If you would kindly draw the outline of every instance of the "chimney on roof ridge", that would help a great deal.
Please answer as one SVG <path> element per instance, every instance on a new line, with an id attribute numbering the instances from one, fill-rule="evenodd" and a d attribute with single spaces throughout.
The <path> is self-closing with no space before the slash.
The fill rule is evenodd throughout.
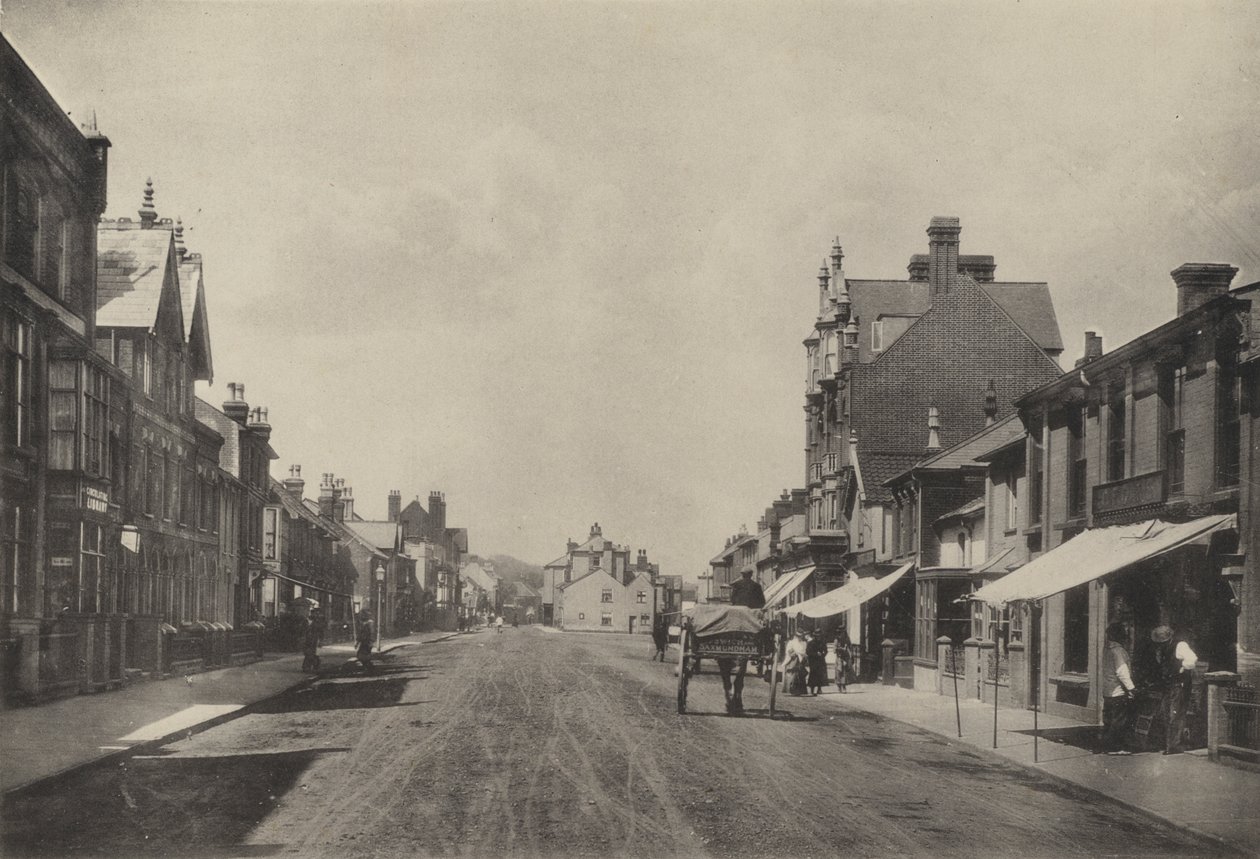
<path id="1" fill-rule="evenodd" d="M 596 522 L 591 526 L 590 537 L 602 536 L 602 532 L 599 523 Z"/>
<path id="2" fill-rule="evenodd" d="M 290 467 L 289 477 L 285 478 L 283 482 L 284 489 L 298 499 L 302 499 L 304 492 L 305 483 L 301 475 L 301 465 L 295 464 Z"/>
<path id="3" fill-rule="evenodd" d="M 1177 316 L 1181 316 L 1228 292 L 1231 283 L 1238 270 L 1236 267 L 1222 263 L 1185 263 L 1170 273 L 1177 287 Z"/>
<path id="4" fill-rule="evenodd" d="M 272 429 L 268 421 L 268 409 L 260 406 L 254 409 L 247 427 L 262 438 L 264 442 L 269 442 Z"/>
<path id="5" fill-rule="evenodd" d="M 250 410 L 248 404 L 245 400 L 245 387 L 243 383 L 228 383 L 229 399 L 222 404 L 222 410 L 224 414 L 242 426 L 246 425 Z"/>
<path id="6" fill-rule="evenodd" d="M 985 392 L 984 407 L 985 421 L 985 425 L 989 426 L 995 423 L 997 410 L 997 395 L 993 379 L 989 379 Z"/>
<path id="7" fill-rule="evenodd" d="M 1098 335 L 1093 331 L 1085 331 L 1084 354 L 1076 361 L 1075 366 L 1079 367 L 1092 361 L 1102 356 L 1103 350 L 1102 337 Z"/>
<path id="8" fill-rule="evenodd" d="M 157 215 L 153 200 L 154 194 L 153 184 L 151 177 L 146 179 L 143 202 L 139 212 L 142 229 L 151 229 L 157 219 Z"/>
<path id="9" fill-rule="evenodd" d="M 907 267 L 908 280 L 912 282 L 927 282 L 929 279 L 929 256 L 925 254 L 913 254 Z"/>
<path id="10" fill-rule="evenodd" d="M 934 294 L 951 292 L 956 286 L 958 281 L 958 264 L 959 238 L 961 230 L 959 218 L 955 217 L 937 217 L 932 218 L 927 232 L 929 237 L 929 272 L 930 290 Z"/>
<path id="11" fill-rule="evenodd" d="M 827 265 L 826 259 L 824 259 L 817 276 L 819 287 L 819 316 L 826 312 L 830 299 L 829 282 L 830 276 Z"/>
<path id="12" fill-rule="evenodd" d="M 388 494 L 387 511 L 388 509 L 388 521 L 393 522 L 398 522 L 400 517 L 401 507 L 401 495 L 400 490 L 390 490 Z"/>
<path id="13" fill-rule="evenodd" d="M 187 249 L 184 243 L 183 234 L 184 230 L 181 218 L 177 217 L 175 221 L 174 232 L 174 241 L 177 254 L 180 260 L 184 260 L 187 255 Z"/>
<path id="14" fill-rule="evenodd" d="M 343 512 L 343 517 L 340 521 L 354 520 L 354 500 L 351 486 L 344 486 L 342 494 Z"/>
<path id="15" fill-rule="evenodd" d="M 95 110 L 92 110 L 90 123 L 83 129 L 87 142 L 97 160 L 97 168 L 93 171 L 92 182 L 92 201 L 95 214 L 99 215 L 105 211 L 106 203 L 108 176 L 108 151 L 112 144 L 108 137 L 103 134 L 98 130 Z"/>
<path id="16" fill-rule="evenodd" d="M 928 414 L 928 433 L 927 450 L 931 451 L 940 450 L 941 444 L 939 435 L 940 427 L 940 417 L 938 408 L 934 405 L 929 407 Z"/>

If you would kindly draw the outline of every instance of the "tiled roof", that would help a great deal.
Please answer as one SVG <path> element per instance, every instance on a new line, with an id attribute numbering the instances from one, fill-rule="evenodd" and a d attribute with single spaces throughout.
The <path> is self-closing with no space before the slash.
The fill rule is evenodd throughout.
<path id="1" fill-rule="evenodd" d="M 165 229 L 116 229 L 103 224 L 98 230 L 97 275 L 97 325 L 104 327 L 125 327 L 150 329 L 155 325 L 172 246 L 172 233 Z"/>
<path id="2" fill-rule="evenodd" d="M 1052 351 L 1064 349 L 1059 326 L 1047 284 L 1043 283 L 981 282 L 980 286 L 1041 348 Z"/>
<path id="3" fill-rule="evenodd" d="M 218 432 L 225 440 L 219 451 L 219 467 L 238 478 L 240 477 L 239 456 L 239 437 L 240 425 L 209 403 L 198 397 L 194 399 L 194 415 L 197 420 Z"/>
<path id="4" fill-rule="evenodd" d="M 564 568 L 568 566 L 569 562 L 569 556 L 566 554 L 545 565 L 544 568 Z"/>
<path id="5" fill-rule="evenodd" d="M 271 478 L 270 482 L 271 490 L 278 499 L 282 507 L 289 512 L 293 518 L 300 519 L 325 531 L 332 535 L 336 536 L 333 520 L 326 519 L 316 512 L 309 509 L 302 500 L 289 493 L 280 481 Z"/>
<path id="6" fill-rule="evenodd" d="M 886 502 L 892 500 L 891 491 L 883 485 L 886 480 L 905 471 L 918 460 L 919 455 L 914 453 L 895 453 L 862 450 L 859 444 L 858 456 L 863 475 L 868 501 L 878 503 Z"/>
<path id="7" fill-rule="evenodd" d="M 181 298 L 181 305 L 183 309 L 185 338 L 196 346 L 204 366 L 197 367 L 198 378 L 208 381 L 213 379 L 213 371 L 211 343 L 205 299 L 201 257 L 194 255 L 179 262 L 178 270 Z"/>
<path id="8" fill-rule="evenodd" d="M 398 523 L 387 521 L 363 521 L 359 522 L 344 523 L 346 528 L 352 531 L 368 544 L 374 547 L 388 552 L 393 550 L 396 544 L 398 532 Z"/>

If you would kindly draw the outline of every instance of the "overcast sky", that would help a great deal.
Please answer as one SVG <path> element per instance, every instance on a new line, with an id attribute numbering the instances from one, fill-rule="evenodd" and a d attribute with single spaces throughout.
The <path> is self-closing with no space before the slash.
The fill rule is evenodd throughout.
<path id="1" fill-rule="evenodd" d="M 1240 269 L 1236 285 L 1260 280 L 1260 4 L 867 3 L 474 5 L 346 2 L 231 3 L 3 0 L 3 32 L 74 119 L 92 112 L 112 142 L 108 215 L 135 217 L 150 175 L 160 216 L 183 216 L 189 248 L 204 255 L 216 380 L 201 396 L 221 403 L 229 381 L 245 382 L 249 403 L 269 406 L 278 477 L 300 462 L 312 497 L 322 471 L 346 478 L 364 516 L 383 517 L 387 492 L 447 492 L 450 523 L 469 527 L 472 551 L 547 563 L 598 520 L 608 538 L 646 550 L 665 572 L 695 576 L 742 523 L 751 527 L 779 490 L 804 483 L 804 339 L 816 312 L 816 270 L 838 234 L 850 277 L 901 277 L 933 214 L 962 218 L 962 252 L 995 254 L 999 279 L 1049 282 L 1071 364 L 1091 328 L 1112 348 L 1171 318 L 1175 297 L 1168 271 L 1185 261 L 1229 261 Z"/>

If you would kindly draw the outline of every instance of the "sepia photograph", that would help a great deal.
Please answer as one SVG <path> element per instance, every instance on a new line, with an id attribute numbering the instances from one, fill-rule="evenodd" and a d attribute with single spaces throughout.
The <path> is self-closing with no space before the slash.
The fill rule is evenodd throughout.
<path id="1" fill-rule="evenodd" d="M 1260 857 L 1260 4 L 1206 0 L 797 0 L 0 0 L 0 857 L 329 857 L 696 857 Z"/>

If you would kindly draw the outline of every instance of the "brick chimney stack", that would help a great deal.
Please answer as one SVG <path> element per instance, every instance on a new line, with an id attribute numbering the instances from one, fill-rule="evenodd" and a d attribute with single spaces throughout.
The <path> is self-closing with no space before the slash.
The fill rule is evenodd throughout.
<path id="1" fill-rule="evenodd" d="M 1177 287 L 1177 316 L 1181 316 L 1226 293 L 1238 269 L 1230 265 L 1221 263 L 1185 263 L 1170 273 Z"/>
<path id="2" fill-rule="evenodd" d="M 245 387 L 243 383 L 227 383 L 229 399 L 222 404 L 222 410 L 224 414 L 242 426 L 245 426 L 250 412 L 249 406 L 245 399 Z"/>
<path id="3" fill-rule="evenodd" d="M 431 526 L 432 539 L 436 542 L 442 540 L 446 527 L 446 504 L 443 493 L 439 491 L 430 491 L 429 496 L 429 514 Z"/>
<path id="4" fill-rule="evenodd" d="M 342 498 L 342 502 L 344 506 L 344 518 L 340 521 L 353 521 L 354 517 L 354 501 L 352 487 L 346 485 L 343 490 Z"/>
<path id="5" fill-rule="evenodd" d="M 320 515 L 328 519 L 333 519 L 335 514 L 334 505 L 336 498 L 336 492 L 333 473 L 322 473 L 318 502 Z"/>
<path id="6" fill-rule="evenodd" d="M 1093 331 L 1086 331 L 1085 335 L 1084 352 L 1081 358 L 1076 361 L 1075 366 L 1079 367 L 1096 359 L 1102 356 L 1103 350 L 1102 337 L 1098 335 Z"/>
<path id="7" fill-rule="evenodd" d="M 343 478 L 336 478 L 333 482 L 333 502 L 332 504 L 334 521 L 341 522 L 345 522 L 345 504 L 343 499 L 345 490 L 345 482 Z"/>
<path id="8" fill-rule="evenodd" d="M 602 536 L 602 532 L 599 523 L 595 522 L 592 526 L 590 532 L 590 537 L 593 538 L 597 536 Z"/>
<path id="9" fill-rule="evenodd" d="M 301 465 L 295 464 L 290 467 L 290 472 L 289 477 L 285 478 L 283 482 L 285 490 L 299 500 L 303 498 L 305 483 L 301 475 Z"/>
<path id="10" fill-rule="evenodd" d="M 997 395 L 993 379 L 989 379 L 985 394 L 984 410 L 985 418 L 985 425 L 990 426 L 996 421 L 997 405 Z"/>
<path id="11" fill-rule="evenodd" d="M 388 521 L 397 523 L 399 521 L 401 509 L 401 495 L 400 490 L 390 490 L 388 496 Z"/>
<path id="12" fill-rule="evenodd" d="M 184 242 L 183 235 L 184 229 L 182 223 L 182 218 L 177 217 L 174 226 L 174 241 L 177 255 L 182 262 L 187 257 L 187 249 Z"/>
<path id="13" fill-rule="evenodd" d="M 151 178 L 147 178 L 145 186 L 144 197 L 142 205 L 138 212 L 141 223 L 141 229 L 151 229 L 154 225 L 157 219 L 157 215 L 153 199 L 154 195 L 153 183 Z"/>
<path id="14" fill-rule="evenodd" d="M 960 221 L 955 217 L 938 217 L 932 217 L 927 233 L 929 237 L 929 273 L 930 289 L 933 294 L 950 292 L 956 287 L 958 280 Z"/>
<path id="15" fill-rule="evenodd" d="M 250 412 L 247 428 L 262 438 L 264 442 L 269 442 L 272 429 L 268 421 L 268 409 L 265 407 L 257 407 Z"/>
<path id="16" fill-rule="evenodd" d="M 108 178 L 108 151 L 112 145 L 108 137 L 103 134 L 98 130 L 95 112 L 93 110 L 90 122 L 83 130 L 89 146 L 92 150 L 98 164 L 93 177 L 93 205 L 95 213 L 99 215 L 105 211 L 106 205 Z"/>

